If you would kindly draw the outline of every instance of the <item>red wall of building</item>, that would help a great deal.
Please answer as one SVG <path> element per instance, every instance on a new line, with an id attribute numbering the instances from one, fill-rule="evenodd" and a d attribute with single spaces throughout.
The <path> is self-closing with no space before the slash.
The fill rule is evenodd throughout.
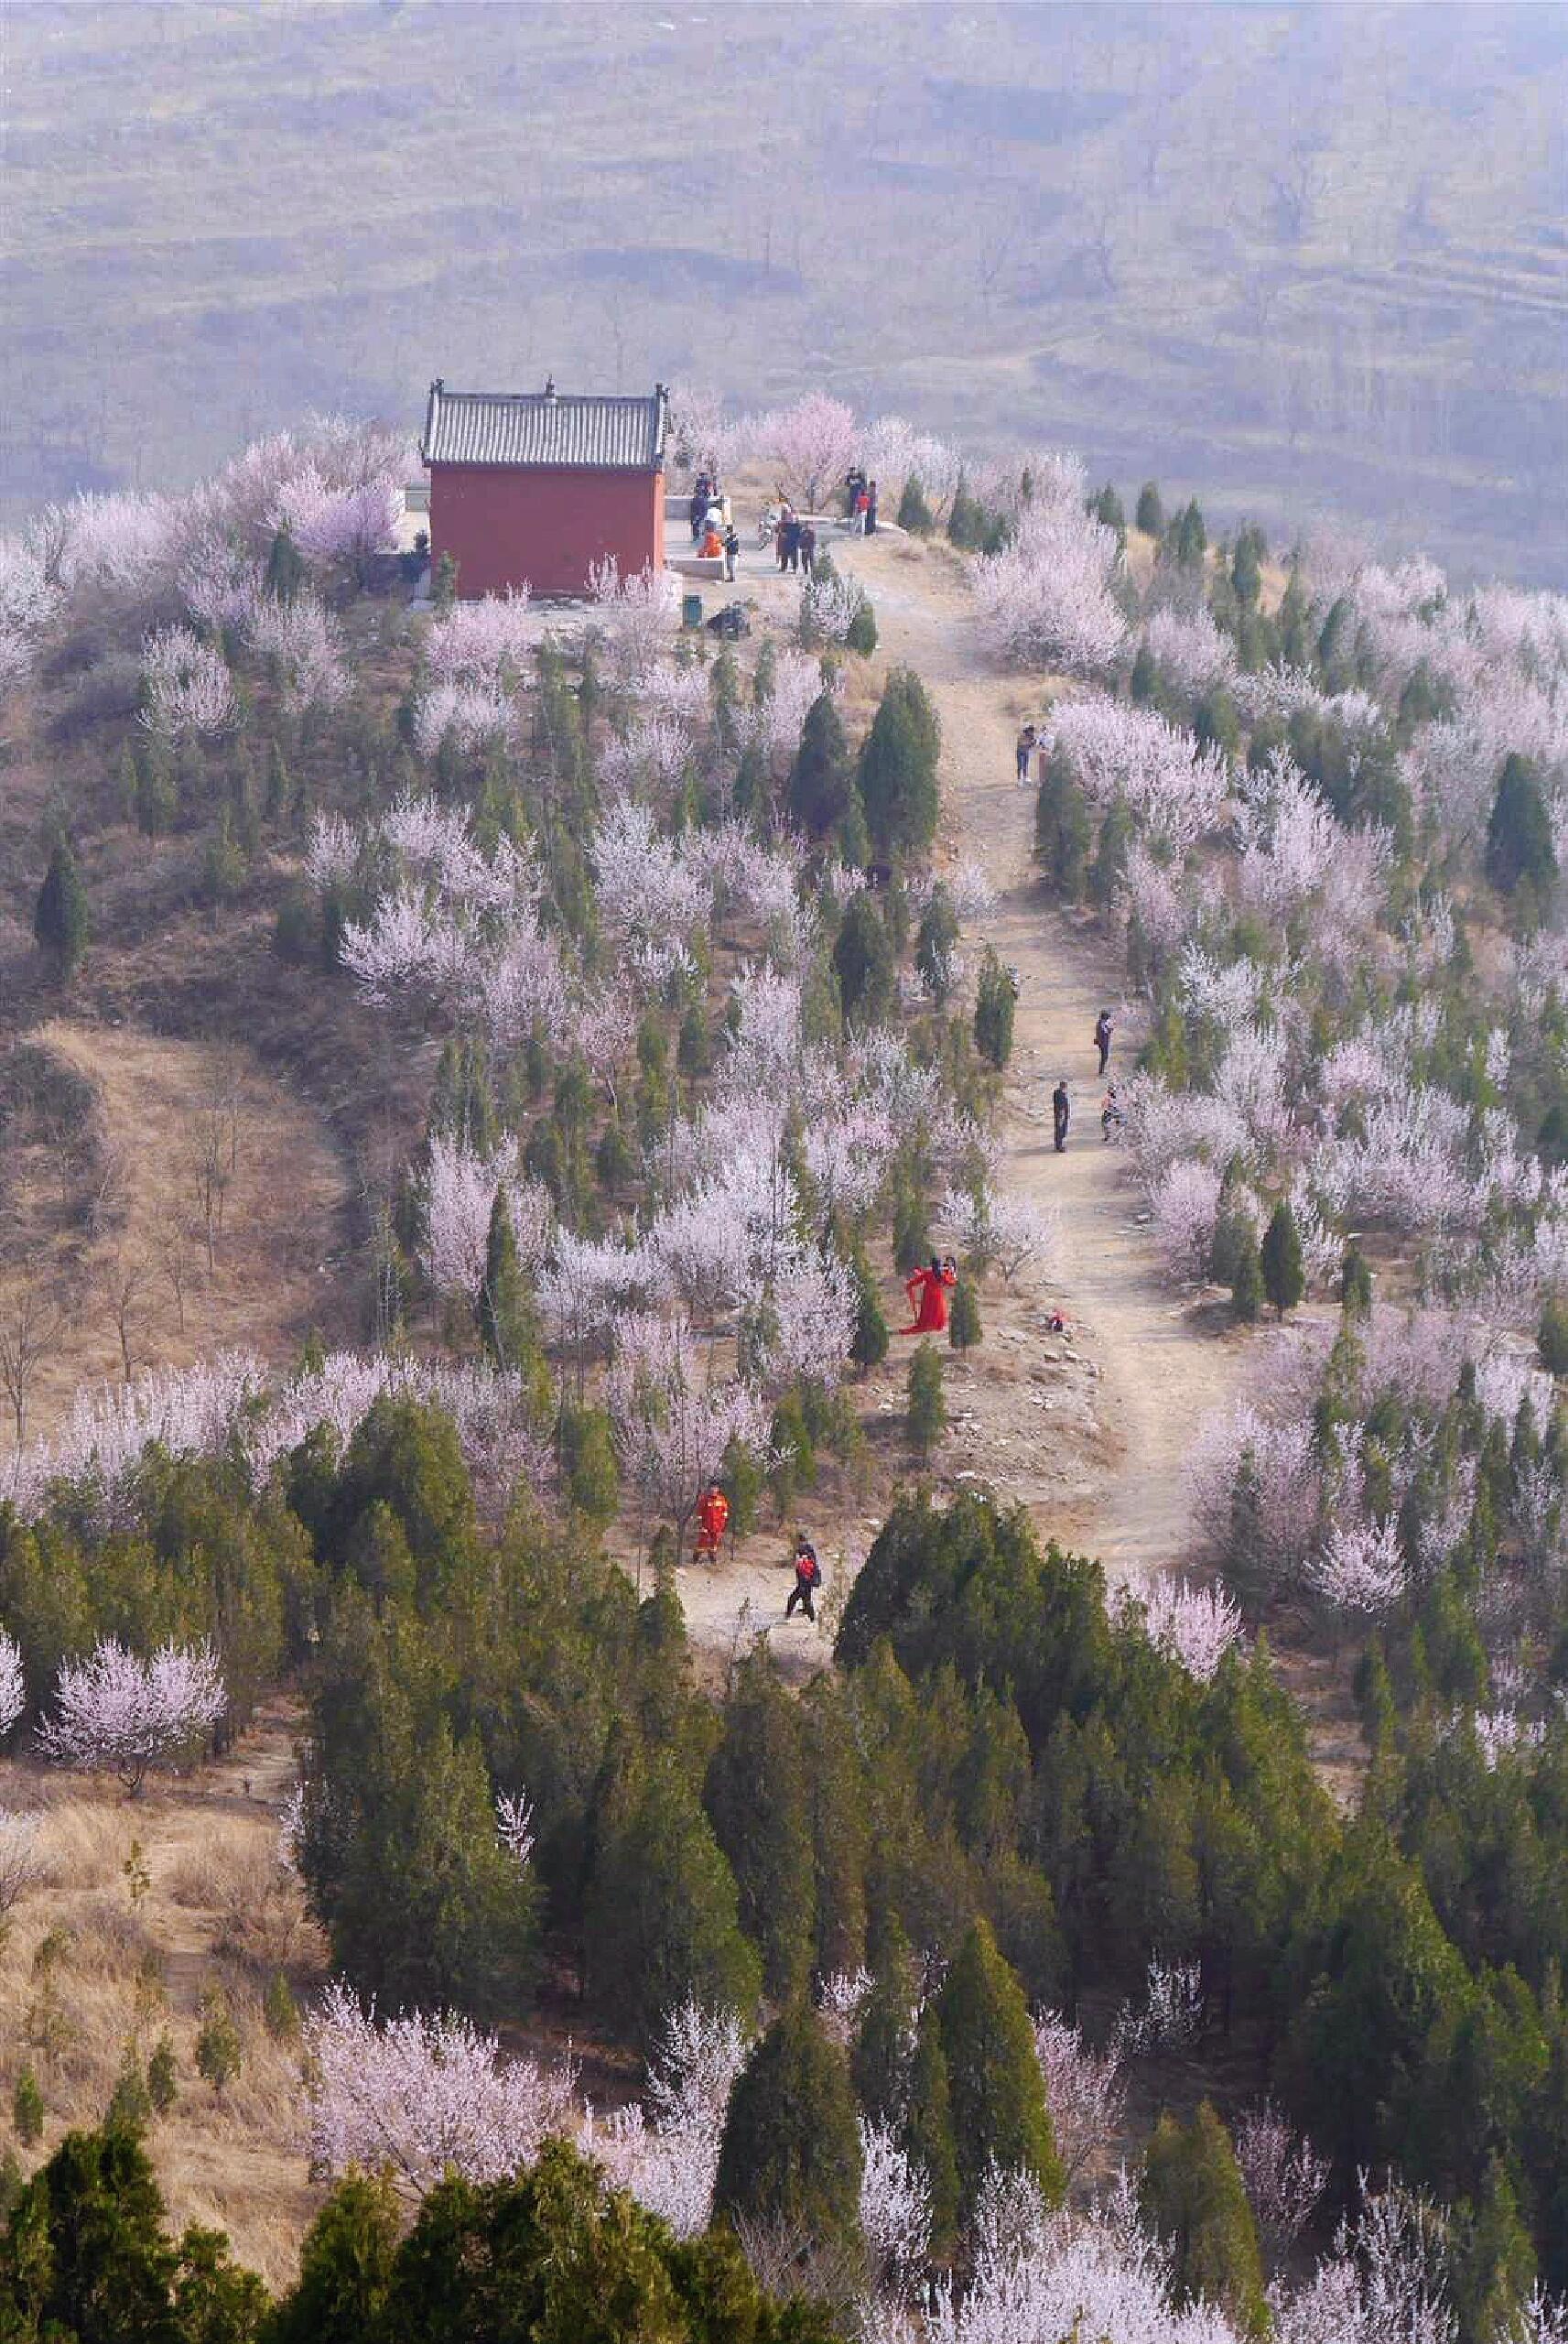
<path id="1" fill-rule="evenodd" d="M 665 564 L 663 473 L 434 464 L 430 467 L 430 537 L 434 561 L 449 551 L 458 562 L 458 593 L 466 599 L 528 582 L 535 594 L 581 594 L 586 589 L 589 568 L 613 554 L 623 576 Z"/>

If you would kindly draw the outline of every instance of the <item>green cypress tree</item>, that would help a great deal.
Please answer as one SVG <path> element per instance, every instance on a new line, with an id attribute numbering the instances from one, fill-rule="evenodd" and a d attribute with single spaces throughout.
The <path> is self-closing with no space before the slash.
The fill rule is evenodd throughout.
<path id="1" fill-rule="evenodd" d="M 41 2092 L 34 2068 L 29 2063 L 21 2068 L 15 2087 L 13 2101 L 13 2124 L 18 2139 L 27 2146 L 32 2146 L 41 2138 L 45 2122 L 45 2109 Z"/>
<path id="2" fill-rule="evenodd" d="M 907 2115 L 916 2028 L 920 2013 L 917 1975 L 912 1948 L 895 1915 L 885 1925 L 871 1985 L 860 2009 L 851 2059 L 851 2075 L 859 2102 L 869 2119 L 891 2126 L 901 2126 Z"/>
<path id="3" fill-rule="evenodd" d="M 1373 1290 L 1371 1271 L 1356 1240 L 1351 1238 L 1346 1248 L 1341 1265 L 1340 1298 L 1343 1310 L 1346 1319 L 1364 1318 L 1369 1315 L 1372 1307 Z"/>
<path id="4" fill-rule="evenodd" d="M 941 1355 L 933 1345 L 922 1341 L 911 1358 L 907 1379 L 906 1427 L 911 1447 L 921 1462 L 925 1462 L 946 1429 L 948 1418 L 943 1386 Z"/>
<path id="5" fill-rule="evenodd" d="M 14 2208 L 0 2254 L 0 2297 L 8 2306 L 27 2305 L 27 2322 L 9 2330 L 19 2338 L 80 2339 L 81 2344 L 110 2344 L 120 2338 L 177 2340 L 186 2332 L 176 2322 L 170 2306 L 180 2261 L 164 2229 L 164 2205 L 146 2154 L 134 2130 L 109 2126 L 98 2132 L 72 2132 L 27 2184 Z"/>
<path id="6" fill-rule="evenodd" d="M 1139 531 L 1158 540 L 1163 534 L 1165 524 L 1164 509 L 1157 483 L 1150 480 L 1143 484 L 1138 499 L 1135 515 L 1135 525 Z"/>
<path id="7" fill-rule="evenodd" d="M 856 1288 L 856 1324 L 850 1350 L 850 1359 L 859 1367 L 865 1370 L 877 1365 L 886 1357 L 890 1341 L 889 1329 L 873 1274 L 862 1243 L 858 1241 L 850 1255 L 850 1268 Z"/>
<path id="8" fill-rule="evenodd" d="M 1534 765 L 1530 759 L 1510 753 L 1502 766 L 1488 822 L 1485 853 L 1486 875 L 1500 893 L 1510 895 L 1527 888 L 1542 908 L 1558 874 L 1547 801 Z"/>
<path id="9" fill-rule="evenodd" d="M 565 1493 L 573 1513 L 592 1528 L 602 1529 L 614 1518 L 620 1501 L 620 1473 L 611 1419 L 603 1407 L 572 1406 L 563 1408 L 560 1422 L 560 1444 Z"/>
<path id="10" fill-rule="evenodd" d="M 1143 707 L 1157 707 L 1160 695 L 1160 678 L 1157 662 L 1147 642 L 1142 642 L 1136 652 L 1129 680 L 1129 696 L 1134 705 Z"/>
<path id="11" fill-rule="evenodd" d="M 134 2043 L 127 2043 L 121 2067 L 105 2114 L 104 2124 L 140 2134 L 147 2125 L 153 2111 L 146 2077 L 138 2059 Z"/>
<path id="12" fill-rule="evenodd" d="M 1234 1266 L 1230 1282 L 1232 1313 L 1242 1323 L 1254 1323 L 1260 1313 L 1265 1297 L 1264 1275 L 1259 1247 L 1253 1240 L 1250 1228 L 1244 1225 L 1240 1241 L 1234 1249 Z"/>
<path id="13" fill-rule="evenodd" d="M 930 2184 L 930 2251 L 934 2262 L 949 2262 L 957 2249 L 961 2207 L 961 2185 L 954 2124 L 952 2090 L 938 2004 L 929 2000 L 920 2013 L 909 2070 L 906 2105 L 900 2139 L 906 2154 L 925 2171 Z"/>
<path id="14" fill-rule="evenodd" d="M 932 997 L 942 1006 L 949 999 L 955 982 L 955 955 L 961 930 L 949 889 L 940 882 L 933 890 L 921 917 L 915 946 L 915 966 Z"/>
<path id="15" fill-rule="evenodd" d="M 763 1991 L 776 2002 L 806 1991 L 815 1940 L 815 1890 L 806 1744 L 797 1704 L 787 1696 L 766 1653 L 756 1653 L 741 1663 L 724 1707 L 723 1732 L 708 1766 L 705 1802 L 716 1838 L 736 1877 L 740 1923 L 762 1954 Z"/>
<path id="16" fill-rule="evenodd" d="M 265 573 L 265 591 L 272 598 L 280 602 L 289 603 L 295 601 L 307 578 L 307 563 L 294 537 L 289 523 L 286 519 L 275 532 L 269 549 Z"/>
<path id="17" fill-rule="evenodd" d="M 1289 1200 L 1282 1198 L 1276 1206 L 1261 1244 L 1261 1272 L 1267 1298 L 1281 1318 L 1301 1302 L 1306 1286 L 1299 1234 Z"/>
<path id="18" fill-rule="evenodd" d="M 669 2011 L 689 1995 L 751 2018 L 761 1992 L 758 1956 L 741 1931 L 736 1882 L 679 1760 L 672 1753 L 656 1758 L 613 1792 L 600 1828 L 599 1847 L 588 1898 L 586 1930 L 590 1985 L 606 2015 L 646 2044 L 654 2041 Z"/>
<path id="19" fill-rule="evenodd" d="M 35 906 L 34 933 L 38 948 L 52 957 L 61 976 L 69 977 L 77 967 L 89 939 L 91 924 L 86 895 L 75 858 L 68 842 L 62 840 L 54 848 Z"/>
<path id="20" fill-rule="evenodd" d="M 912 535 L 928 536 L 935 526 L 935 518 L 918 476 L 912 473 L 904 483 L 895 517 L 897 526 Z"/>
<path id="21" fill-rule="evenodd" d="M 1033 854 L 1036 866 L 1065 900 L 1076 900 L 1082 892 L 1094 832 L 1087 799 L 1077 781 L 1069 757 L 1058 749 L 1045 760 L 1037 794 Z"/>
<path id="22" fill-rule="evenodd" d="M 833 695 L 825 689 L 808 709 L 787 784 L 787 803 L 792 817 L 814 837 L 823 837 L 849 812 L 855 787 L 847 739 Z"/>
<path id="23" fill-rule="evenodd" d="M 844 912 L 832 956 L 845 1020 L 855 1028 L 885 1023 L 896 999 L 897 969 L 893 948 L 884 922 L 870 893 L 863 888 L 852 895 Z"/>
<path id="24" fill-rule="evenodd" d="M 1088 894 L 1091 902 L 1101 914 L 1109 912 L 1116 903 L 1125 874 L 1127 853 L 1134 835 L 1134 823 L 1123 798 L 1115 799 L 1101 821 L 1094 860 L 1088 874 Z"/>
<path id="25" fill-rule="evenodd" d="M 939 721 L 918 675 L 905 667 L 891 673 L 860 756 L 859 785 L 872 842 L 879 856 L 925 852 L 935 836 L 939 806 L 937 775 L 940 743 Z"/>
<path id="26" fill-rule="evenodd" d="M 720 2146 L 714 2198 L 714 2213 L 760 2222 L 822 2251 L 858 2257 L 863 2249 L 858 2217 L 862 2158 L 848 2061 L 806 2003 L 796 2000 L 764 2034 L 733 2088 Z"/>
<path id="27" fill-rule="evenodd" d="M 860 657 L 870 657 L 877 649 L 878 633 L 873 606 L 869 597 L 862 594 L 852 613 L 844 636 L 845 647 Z"/>
<path id="28" fill-rule="evenodd" d="M 941 2032 L 951 2096 L 957 2159 L 966 2202 L 972 2204 L 990 2165 L 1022 2172 L 1035 2180 L 1050 2203 L 1060 2202 L 1065 2187 L 1024 1996 L 1016 1976 L 1000 1954 L 987 1922 L 973 1923 L 947 1975 L 939 2000 Z"/>
<path id="29" fill-rule="evenodd" d="M 975 1278 L 964 1275 L 959 1279 L 951 1297 L 949 1322 L 950 1348 L 962 1351 L 979 1343 L 984 1334 Z"/>
<path id="30" fill-rule="evenodd" d="M 1145 2151 L 1140 2193 L 1141 2212 L 1173 2253 L 1176 2299 L 1184 2306 L 1203 2298 L 1224 2306 L 1245 2336 L 1266 2337 L 1272 2328 L 1265 2295 L 1260 2236 L 1227 2132 L 1206 2100 L 1187 2125 L 1168 2113 L 1162 2117 Z"/>
<path id="31" fill-rule="evenodd" d="M 993 948 L 988 945 L 978 982 L 974 1026 L 975 1041 L 981 1057 L 999 1070 L 1007 1067 L 1012 1046 L 1016 993 L 1013 974 L 1000 960 Z"/>
<path id="32" fill-rule="evenodd" d="M 385 2332 L 379 2324 L 390 2294 L 402 2223 L 390 2176 L 355 2173 L 338 2183 L 318 2214 L 301 2245 L 297 2279 L 276 2310 L 267 2344 L 359 2344 Z"/>
<path id="33" fill-rule="evenodd" d="M 166 2115 L 173 2109 L 178 2098 L 178 2072 L 173 2043 L 166 2031 L 160 2036 L 149 2058 L 147 2071 L 147 2090 L 152 2110 L 158 2116 Z"/>

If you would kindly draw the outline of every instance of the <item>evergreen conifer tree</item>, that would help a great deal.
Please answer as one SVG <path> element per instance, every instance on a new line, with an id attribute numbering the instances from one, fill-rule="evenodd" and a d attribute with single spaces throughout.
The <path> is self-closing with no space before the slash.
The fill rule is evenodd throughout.
<path id="1" fill-rule="evenodd" d="M 1033 852 L 1035 864 L 1051 884 L 1066 901 L 1076 900 L 1082 893 L 1094 832 L 1088 803 L 1065 754 L 1055 750 L 1045 759 L 1037 793 Z"/>
<path id="2" fill-rule="evenodd" d="M 851 895 L 844 912 L 832 956 L 845 1021 L 855 1028 L 886 1023 L 896 997 L 897 968 L 892 945 L 885 924 L 869 891 L 860 889 Z"/>
<path id="3" fill-rule="evenodd" d="M 1304 1272 L 1298 1229 L 1288 1199 L 1282 1198 L 1275 1207 L 1261 1244 L 1261 1267 L 1264 1288 L 1269 1301 L 1281 1318 L 1302 1300 L 1305 1288 Z"/>
<path id="4" fill-rule="evenodd" d="M 757 1652 L 741 1664 L 726 1703 L 722 1736 L 708 1766 L 705 1803 L 717 1839 L 736 1877 L 740 1923 L 762 1954 L 763 1991 L 775 2002 L 806 1993 L 815 1939 L 815 1890 L 806 1747 L 798 1705 L 786 1695 L 769 1656 Z"/>
<path id="5" fill-rule="evenodd" d="M 904 483 L 895 517 L 898 526 L 913 535 L 928 536 L 935 526 L 935 519 L 918 476 L 911 474 Z"/>
<path id="6" fill-rule="evenodd" d="M 1059 2203 L 1065 2187 L 1024 1996 L 1016 1976 L 1002 1957 L 986 1921 L 973 1923 L 944 1983 L 939 2001 L 941 2031 L 950 2091 L 957 2165 L 966 2202 L 972 2204 L 990 2165 L 1026 2174 L 1037 2183 L 1050 2204 Z"/>
<path id="7" fill-rule="evenodd" d="M 949 1321 L 950 1347 L 962 1352 L 979 1343 L 984 1335 L 976 1281 L 972 1275 L 965 1275 L 960 1277 L 951 1297 Z"/>
<path id="8" fill-rule="evenodd" d="M 752 2017 L 762 1988 L 759 1959 L 741 1931 L 736 1881 L 688 1780 L 684 1763 L 672 1753 L 635 1769 L 612 1797 L 602 1819 L 588 1904 L 587 1939 L 592 1954 L 591 1986 L 605 2014 L 647 2044 L 654 2040 L 667 2013 L 688 1996 Z"/>
<path id="9" fill-rule="evenodd" d="M 1341 1264 L 1340 1298 L 1346 1318 L 1364 1318 L 1370 1313 L 1373 1297 L 1371 1271 L 1356 1240 L 1351 1238 L 1346 1246 Z"/>
<path id="10" fill-rule="evenodd" d="M 854 776 L 843 726 L 832 694 L 825 689 L 808 709 L 787 784 L 787 802 L 792 818 L 814 837 L 822 838 L 848 815 L 855 792 Z"/>
<path id="11" fill-rule="evenodd" d="M 384 2332 L 379 2325 L 392 2286 L 395 2261 L 402 2226 L 395 2196 L 389 2176 L 352 2173 L 338 2183 L 316 2217 L 301 2245 L 297 2279 L 274 2315 L 267 2344 L 359 2344 Z"/>
<path id="12" fill-rule="evenodd" d="M 1164 509 L 1157 483 L 1152 481 L 1144 483 L 1139 495 L 1135 515 L 1135 525 L 1140 531 L 1156 539 L 1162 536 L 1165 524 Z"/>
<path id="13" fill-rule="evenodd" d="M 288 604 L 295 600 L 307 577 L 306 561 L 294 537 L 289 523 L 286 519 L 275 532 L 269 549 L 265 573 L 265 591 L 276 601 Z"/>
<path id="14" fill-rule="evenodd" d="M 820 2250 L 855 2257 L 862 2251 L 858 2214 L 862 2159 L 848 2062 L 806 2003 L 793 2002 L 763 2035 L 733 2088 L 720 2147 L 714 2200 L 715 2213 L 770 2225 Z"/>
<path id="15" fill-rule="evenodd" d="M 1264 2337 L 1271 2333 L 1259 2232 L 1227 2132 L 1206 2100 L 1185 2125 L 1169 2113 L 1163 2115 L 1145 2151 L 1140 2193 L 1141 2212 L 1173 2253 L 1176 2296 L 1183 2305 L 1204 2299 L 1224 2306 L 1245 2336 Z"/>
<path id="16" fill-rule="evenodd" d="M 891 674 L 860 756 L 860 788 L 873 847 L 881 857 L 925 851 L 935 836 L 938 808 L 937 765 L 940 744 L 940 724 L 919 676 L 905 667 Z"/>
<path id="17" fill-rule="evenodd" d="M 981 1057 L 999 1070 L 1005 1068 L 1011 1054 L 1016 995 L 1012 972 L 1000 961 L 993 948 L 988 945 L 978 982 L 974 1026 L 975 1041 Z"/>
<path id="18" fill-rule="evenodd" d="M 1265 1297 L 1264 1276 L 1259 1246 L 1254 1241 L 1250 1228 L 1244 1225 L 1233 1255 L 1234 1265 L 1230 1281 L 1232 1313 L 1242 1323 L 1252 1323 L 1259 1318 Z"/>
<path id="19" fill-rule="evenodd" d="M 943 1386 L 941 1355 L 930 1343 L 922 1342 L 914 1351 L 908 1369 L 906 1424 L 910 1444 L 920 1461 L 926 1461 L 946 1428 L 948 1418 Z"/>
<path id="20" fill-rule="evenodd" d="M 1501 893 L 1511 896 L 1527 888 L 1535 903 L 1542 910 L 1558 874 L 1548 807 L 1536 770 L 1530 760 L 1511 753 L 1502 766 L 1487 827 L 1485 858 L 1486 875 Z"/>
<path id="21" fill-rule="evenodd" d="M 880 1363 L 889 1350 L 890 1333 L 875 1280 L 863 1243 L 857 1242 L 850 1257 L 850 1267 L 856 1289 L 856 1321 L 849 1356 L 857 1366 L 866 1370 Z"/>
<path id="22" fill-rule="evenodd" d="M 89 939 L 90 920 L 86 894 L 76 861 L 69 843 L 62 840 L 55 846 L 35 905 L 34 935 L 38 947 L 52 957 L 61 975 L 68 977 L 75 971 Z"/>
<path id="23" fill-rule="evenodd" d="M 953 2114 L 952 2093 L 940 2012 L 936 2001 L 928 2001 L 920 2013 L 910 2063 L 906 2104 L 900 2140 L 906 2154 L 925 2170 L 930 2185 L 930 2252 L 935 2262 L 946 2263 L 956 2252 L 961 2209 L 961 2187 Z"/>

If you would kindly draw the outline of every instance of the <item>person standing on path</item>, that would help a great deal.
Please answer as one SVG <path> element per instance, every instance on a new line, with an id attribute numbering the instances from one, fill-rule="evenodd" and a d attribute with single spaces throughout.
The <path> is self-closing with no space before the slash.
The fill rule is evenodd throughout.
<path id="1" fill-rule="evenodd" d="M 1060 1079 L 1053 1095 L 1054 1134 L 1055 1152 L 1065 1152 L 1070 1120 L 1070 1096 L 1065 1078 Z"/>
<path id="2" fill-rule="evenodd" d="M 693 1556 L 694 1564 L 703 1560 L 716 1561 L 730 1515 L 729 1501 L 717 1481 L 709 1481 L 699 1501 L 697 1511 L 697 1529 Z"/>
<path id="3" fill-rule="evenodd" d="M 808 581 L 814 580 L 816 535 L 814 524 L 808 520 L 802 523 L 799 537 L 799 553 L 801 571 Z"/>
<path id="4" fill-rule="evenodd" d="M 822 1585 L 822 1573 L 814 1547 L 803 1533 L 796 1537 L 794 1557 L 795 1579 L 785 1607 L 785 1619 L 791 1618 L 798 1603 L 808 1621 L 816 1624 L 814 1600 L 816 1591 Z"/>
<path id="5" fill-rule="evenodd" d="M 865 523 L 864 535 L 876 534 L 878 524 L 878 505 L 879 500 L 878 483 L 872 479 L 869 483 L 866 494 Z"/>
<path id="6" fill-rule="evenodd" d="M 1110 1011 L 1101 1008 L 1094 1030 L 1094 1042 L 1099 1053 L 1098 1072 L 1102 1078 L 1107 1073 L 1114 1028 Z"/>
<path id="7" fill-rule="evenodd" d="M 726 582 L 734 582 L 736 576 L 736 560 L 741 549 L 741 540 L 732 521 L 726 527 L 722 540 L 724 556 L 724 575 Z"/>
<path id="8" fill-rule="evenodd" d="M 944 1331 L 948 1326 L 948 1292 L 957 1286 L 957 1271 L 951 1256 L 942 1261 L 933 1254 L 928 1269 L 914 1272 L 906 1282 L 906 1293 L 913 1316 L 911 1324 L 900 1329 L 900 1333 L 919 1335 Z"/>
<path id="9" fill-rule="evenodd" d="M 1026 786 L 1030 776 L 1030 765 L 1037 742 L 1037 732 L 1034 723 L 1026 723 L 1020 732 L 1015 746 L 1017 780 L 1020 786 Z"/>

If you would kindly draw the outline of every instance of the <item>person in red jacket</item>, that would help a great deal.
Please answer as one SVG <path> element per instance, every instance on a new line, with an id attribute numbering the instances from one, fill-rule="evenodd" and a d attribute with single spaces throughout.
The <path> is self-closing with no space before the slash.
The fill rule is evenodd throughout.
<path id="1" fill-rule="evenodd" d="M 791 1618 L 798 1603 L 809 1622 L 816 1623 L 814 1599 L 816 1591 L 822 1585 L 822 1573 L 813 1545 L 803 1534 L 796 1537 L 794 1558 L 795 1581 L 785 1605 L 785 1619 Z"/>
<path id="2" fill-rule="evenodd" d="M 948 1325 L 948 1291 L 957 1285 L 957 1271 L 950 1255 L 941 1262 L 933 1254 L 928 1269 L 916 1272 L 906 1282 L 906 1292 L 914 1317 L 912 1323 L 899 1331 L 907 1334 L 941 1333 Z"/>
<path id="3" fill-rule="evenodd" d="M 697 1510 L 697 1532 L 692 1561 L 716 1558 L 730 1516 L 730 1503 L 717 1482 L 710 1482 L 699 1499 Z"/>

